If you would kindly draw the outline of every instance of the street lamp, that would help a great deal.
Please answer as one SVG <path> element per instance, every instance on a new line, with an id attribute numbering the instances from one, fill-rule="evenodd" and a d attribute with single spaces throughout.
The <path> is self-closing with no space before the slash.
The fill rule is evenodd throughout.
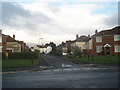
<path id="1" fill-rule="evenodd" d="M 40 44 L 40 40 L 41 42 L 41 46 L 42 44 L 42 39 L 44 38 L 39 38 L 39 46 Z"/>

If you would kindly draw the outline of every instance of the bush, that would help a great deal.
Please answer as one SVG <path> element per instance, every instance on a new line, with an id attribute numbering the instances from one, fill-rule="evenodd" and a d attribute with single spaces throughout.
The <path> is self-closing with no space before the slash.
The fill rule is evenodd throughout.
<path id="1" fill-rule="evenodd" d="M 5 59 L 6 58 L 5 53 L 2 53 L 2 59 Z"/>
<path id="2" fill-rule="evenodd" d="M 76 58 L 76 56 L 74 55 L 69 55 L 68 58 Z"/>
<path id="3" fill-rule="evenodd" d="M 62 53 L 58 51 L 53 51 L 49 53 L 52 55 L 59 56 L 62 56 Z"/>
<path id="4" fill-rule="evenodd" d="M 23 52 L 21 53 L 8 53 L 8 59 L 38 59 L 39 57 L 39 53 L 33 52 Z M 5 53 L 2 53 L 2 57 L 3 61 L 5 58 L 6 60 Z"/>

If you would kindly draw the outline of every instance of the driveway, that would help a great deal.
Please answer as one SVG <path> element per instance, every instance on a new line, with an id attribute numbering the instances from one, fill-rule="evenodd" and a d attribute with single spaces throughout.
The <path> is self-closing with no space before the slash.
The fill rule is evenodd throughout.
<path id="1" fill-rule="evenodd" d="M 47 55 L 41 55 L 41 57 L 49 66 L 50 67 L 46 70 L 40 71 L 28 72 L 24 72 L 8 74 L 3 74 L 3 88 L 117 88 L 118 86 L 118 74 L 119 76 L 118 69 L 116 68 L 105 68 L 93 67 L 88 64 L 82 64 L 84 63 L 78 64 L 77 64 L 70 62 L 67 60 L 66 59 L 55 56 Z"/>

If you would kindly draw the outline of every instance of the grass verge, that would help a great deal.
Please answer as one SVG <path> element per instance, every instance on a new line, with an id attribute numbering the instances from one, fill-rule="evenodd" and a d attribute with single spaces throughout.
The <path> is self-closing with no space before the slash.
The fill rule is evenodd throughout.
<path id="1" fill-rule="evenodd" d="M 120 56 L 94 56 L 93 59 L 93 63 L 92 61 L 92 57 L 88 58 L 89 57 L 84 57 L 78 58 L 80 57 L 72 58 L 74 59 L 81 62 L 84 62 L 98 64 L 120 64 L 120 59 L 119 61 Z"/>

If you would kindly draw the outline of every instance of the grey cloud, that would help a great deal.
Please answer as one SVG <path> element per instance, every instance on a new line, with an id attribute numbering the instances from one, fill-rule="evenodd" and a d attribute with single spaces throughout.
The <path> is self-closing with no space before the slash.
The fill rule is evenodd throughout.
<path id="1" fill-rule="evenodd" d="M 27 10 L 24 9 L 20 4 L 16 3 L 15 3 L 6 2 L 2 3 L 2 18 L 3 26 L 9 26 L 19 28 L 26 28 L 28 30 L 35 30 L 39 27 L 36 25 L 40 25 L 42 23 L 47 23 L 49 19 L 47 16 L 41 13 L 35 15 L 31 14 L 31 12 Z M 20 24 L 17 20 L 16 22 L 16 18 L 18 18 L 21 17 L 24 19 L 23 23 L 21 22 Z"/>
<path id="2" fill-rule="evenodd" d="M 115 14 L 109 17 L 104 19 L 104 23 L 109 26 L 114 26 L 118 25 L 118 21 L 120 17 L 120 15 L 118 18 L 118 13 L 115 13 Z"/>
<path id="3" fill-rule="evenodd" d="M 7 2 L 3 2 L 2 5 L 2 20 L 3 24 L 8 25 L 12 25 L 10 21 L 13 20 L 15 20 L 15 17 L 18 15 L 25 17 L 29 17 L 31 15 L 29 11 L 23 10 L 23 8 L 21 8 L 19 4 Z"/>

